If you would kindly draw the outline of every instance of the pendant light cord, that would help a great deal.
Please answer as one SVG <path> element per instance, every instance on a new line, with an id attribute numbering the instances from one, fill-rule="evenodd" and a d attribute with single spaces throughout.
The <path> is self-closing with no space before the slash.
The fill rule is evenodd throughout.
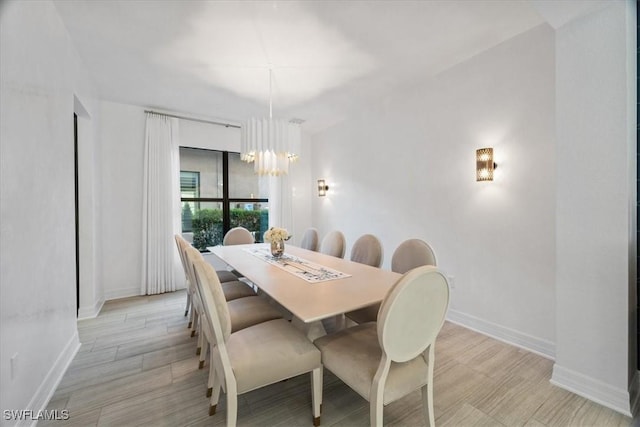
<path id="1" fill-rule="evenodd" d="M 270 66 L 269 71 L 269 114 L 270 121 L 272 118 L 272 69 Z"/>

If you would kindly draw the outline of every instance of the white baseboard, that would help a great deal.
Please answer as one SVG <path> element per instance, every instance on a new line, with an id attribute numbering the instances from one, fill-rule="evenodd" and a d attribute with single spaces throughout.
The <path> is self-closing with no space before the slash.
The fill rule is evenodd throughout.
<path id="1" fill-rule="evenodd" d="M 634 418 L 637 416 L 640 408 L 640 371 L 636 371 L 629 388 L 629 392 L 631 405 L 631 412 Z"/>
<path id="2" fill-rule="evenodd" d="M 100 299 L 100 300 L 96 301 L 94 305 L 90 307 L 80 307 L 78 311 L 78 320 L 94 318 L 99 314 L 101 309 L 104 304 L 105 300 L 104 298 Z"/>
<path id="3" fill-rule="evenodd" d="M 105 290 L 104 294 L 104 298 L 106 301 L 111 300 L 130 297 L 135 296 L 141 296 L 141 290 L 139 286 L 135 286 L 137 287 L 121 288 L 109 290 Z"/>
<path id="4" fill-rule="evenodd" d="M 135 287 L 133 288 L 123 288 L 112 290 L 105 291 L 105 301 L 113 300 L 117 299 L 143 295 L 139 287 Z M 186 288 L 185 284 L 183 283 L 177 285 L 176 291 L 181 290 Z"/>
<path id="5" fill-rule="evenodd" d="M 553 368 L 553 373 L 550 382 L 555 385 L 600 404 L 627 416 L 632 417 L 630 399 L 630 391 L 623 389 L 619 389 L 593 378 L 560 366 L 556 363 Z"/>
<path id="6" fill-rule="evenodd" d="M 472 330 L 499 340 L 542 356 L 551 360 L 555 360 L 555 343 L 531 336 L 523 333 L 461 312 L 450 308 L 447 315 L 447 320 Z"/>
<path id="7" fill-rule="evenodd" d="M 78 351 L 80 347 L 79 336 L 77 330 L 76 331 L 56 360 L 56 361 L 35 393 L 28 406 L 35 412 L 40 411 L 44 411 L 59 384 Z M 15 424 L 18 426 L 35 426 L 38 420 L 24 420 Z"/>

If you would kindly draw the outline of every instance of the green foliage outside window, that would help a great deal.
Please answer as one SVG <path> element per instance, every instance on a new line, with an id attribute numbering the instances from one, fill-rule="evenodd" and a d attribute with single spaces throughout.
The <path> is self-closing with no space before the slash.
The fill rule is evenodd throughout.
<path id="1" fill-rule="evenodd" d="M 183 232 L 188 232 L 192 231 L 192 227 L 193 227 L 192 223 L 193 219 L 193 214 L 190 206 L 188 202 L 183 205 L 182 212 L 182 228 Z"/>
<path id="2" fill-rule="evenodd" d="M 207 246 L 222 245 L 223 237 L 222 210 L 216 209 L 201 209 L 194 214 L 192 219 L 193 239 L 193 246 L 201 251 L 205 251 Z M 256 232 L 256 239 L 262 242 L 262 236 L 268 227 L 268 210 L 264 209 L 250 211 L 236 208 L 230 210 L 230 216 L 231 228 L 236 227 L 243 227 L 247 229 L 251 232 Z"/>

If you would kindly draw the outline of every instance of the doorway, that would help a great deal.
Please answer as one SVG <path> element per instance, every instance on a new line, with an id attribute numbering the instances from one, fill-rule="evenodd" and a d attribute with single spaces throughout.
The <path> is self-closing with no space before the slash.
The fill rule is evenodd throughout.
<path id="1" fill-rule="evenodd" d="M 75 194 L 74 198 L 75 202 L 75 265 L 76 287 L 76 315 L 78 316 L 80 305 L 80 277 L 79 242 L 79 189 L 78 158 L 78 117 L 75 111 L 73 115 L 74 143 L 74 180 Z"/>

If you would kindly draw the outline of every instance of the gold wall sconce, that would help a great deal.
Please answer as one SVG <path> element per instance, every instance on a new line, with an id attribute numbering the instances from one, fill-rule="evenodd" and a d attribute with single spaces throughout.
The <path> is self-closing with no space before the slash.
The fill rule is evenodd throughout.
<path id="1" fill-rule="evenodd" d="M 326 196 L 326 193 L 329 188 L 324 179 L 321 179 L 317 181 L 318 185 L 318 196 L 321 197 Z"/>
<path id="2" fill-rule="evenodd" d="M 497 165 L 494 161 L 493 152 L 493 148 L 484 148 L 476 150 L 476 181 L 493 181 L 494 171 L 497 167 Z"/>

